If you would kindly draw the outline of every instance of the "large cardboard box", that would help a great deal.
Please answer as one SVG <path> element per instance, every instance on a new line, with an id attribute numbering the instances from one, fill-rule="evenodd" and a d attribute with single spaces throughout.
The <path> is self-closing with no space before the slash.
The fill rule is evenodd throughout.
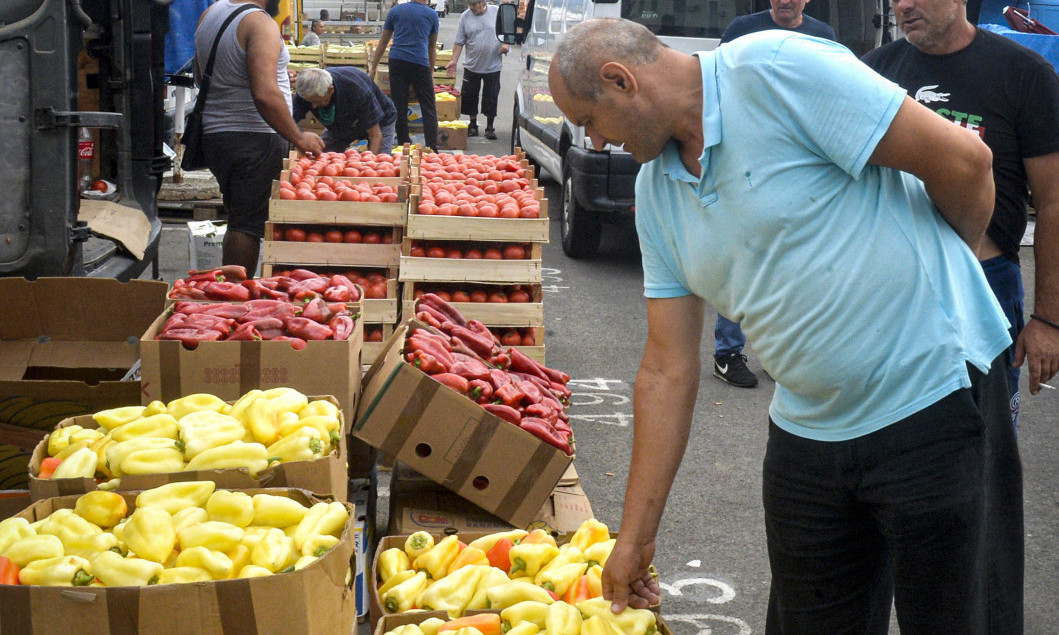
<path id="1" fill-rule="evenodd" d="M 140 402 L 140 382 L 130 372 L 139 358 L 139 337 L 166 305 L 167 283 L 139 280 L 122 283 L 112 279 L 68 278 L 42 278 L 32 282 L 22 278 L 0 278 L 0 356 L 0 443 L 26 451 L 14 462 L 0 461 L 0 483 L 7 488 L 27 488 L 29 483 L 9 480 L 8 474 L 25 473 L 25 464 L 36 443 L 59 422 L 68 417 Z M 20 461 L 21 469 L 13 468 Z"/>
<path id="2" fill-rule="evenodd" d="M 202 342 L 193 350 L 186 349 L 181 342 L 155 340 L 156 336 L 169 315 L 168 311 L 157 317 L 141 336 L 140 347 L 142 362 L 142 388 L 140 400 L 143 405 L 155 400 L 166 402 L 190 394 L 202 392 L 213 394 L 225 400 L 235 400 L 250 390 L 289 386 L 308 395 L 325 394 L 335 396 L 348 422 L 352 421 L 360 388 L 361 372 L 360 357 L 363 333 L 362 319 L 356 320 L 354 331 L 348 340 L 309 341 L 303 350 L 296 350 L 286 341 L 228 341 Z"/>
<path id="3" fill-rule="evenodd" d="M 338 500 L 347 500 L 348 480 L 346 465 L 346 434 L 340 436 L 339 447 L 320 459 L 275 464 L 252 477 L 245 468 L 190 471 L 154 474 L 125 475 L 118 479 L 117 491 L 144 490 L 179 481 L 210 480 L 225 489 L 244 489 L 268 487 L 285 487 L 303 489 L 322 496 L 330 496 Z M 30 490 L 34 501 L 58 496 L 85 493 L 99 488 L 95 478 L 49 479 L 37 479 L 41 462 L 48 456 L 47 447 L 48 436 L 35 449 L 28 467 Z M 76 424 L 87 429 L 99 428 L 90 414 L 68 419 L 58 425 L 57 430 Z M 338 405 L 337 399 L 330 396 L 311 396 L 310 401 L 323 399 Z M 340 412 L 341 429 L 347 429 Z"/>
<path id="4" fill-rule="evenodd" d="M 521 429 L 487 412 L 474 402 L 435 381 L 404 361 L 402 354 L 405 337 L 418 323 L 408 322 L 400 327 L 387 343 L 387 349 L 369 371 L 360 402 L 353 432 L 354 436 L 407 464 L 412 468 L 478 506 L 517 526 L 525 526 L 533 520 L 574 458 Z"/>
<path id="5" fill-rule="evenodd" d="M 461 126 L 457 127 L 439 126 L 437 134 L 438 142 L 438 146 L 437 150 L 467 150 L 468 131 L 467 127 Z"/>
<path id="6" fill-rule="evenodd" d="M 300 570 L 265 577 L 198 583 L 157 585 L 138 587 L 84 587 L 0 586 L 0 623 L 5 634 L 41 635 L 78 632 L 96 635 L 166 635 L 202 633 L 332 633 L 345 635 L 352 631 L 356 619 L 355 596 L 352 587 L 352 573 L 355 567 L 352 515 L 339 543 L 317 561 Z M 73 508 L 78 496 L 65 496 L 37 502 L 18 515 L 32 522 L 43 519 L 57 509 Z M 286 495 L 307 505 L 321 501 L 302 490 L 246 490 L 248 494 L 265 493 Z M 125 492 L 130 515 L 135 505 L 135 493 Z"/>

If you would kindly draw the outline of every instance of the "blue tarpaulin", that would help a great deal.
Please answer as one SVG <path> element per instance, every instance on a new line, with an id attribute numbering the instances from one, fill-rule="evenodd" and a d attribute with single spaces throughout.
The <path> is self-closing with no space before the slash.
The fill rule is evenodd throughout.
<path id="1" fill-rule="evenodd" d="M 174 74 L 186 65 L 194 56 L 194 36 L 199 18 L 206 8 L 212 4 L 212 0 L 174 0 L 169 9 L 169 28 L 165 40 L 165 73 Z"/>
<path id="2" fill-rule="evenodd" d="M 1045 57 L 1059 72 L 1059 36 L 1022 33 L 1011 29 L 1007 25 L 989 24 L 979 24 L 980 28 L 999 34 L 1035 51 Z"/>

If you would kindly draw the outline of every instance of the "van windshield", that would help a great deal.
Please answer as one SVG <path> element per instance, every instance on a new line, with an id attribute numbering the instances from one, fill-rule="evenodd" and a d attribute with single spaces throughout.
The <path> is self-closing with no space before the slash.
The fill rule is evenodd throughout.
<path id="1" fill-rule="evenodd" d="M 731 12 L 720 12 L 718 0 L 623 0 L 621 10 L 622 17 L 645 26 L 658 36 L 693 38 L 719 38 L 728 24 L 734 16 Z"/>

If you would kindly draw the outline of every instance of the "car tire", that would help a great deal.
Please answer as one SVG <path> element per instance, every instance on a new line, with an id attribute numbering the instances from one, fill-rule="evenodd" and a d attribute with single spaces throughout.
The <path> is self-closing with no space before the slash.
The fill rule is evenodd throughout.
<path id="1" fill-rule="evenodd" d="M 576 259 L 591 257 L 597 252 L 602 234 L 602 224 L 597 213 L 587 209 L 580 205 L 573 193 L 572 180 L 572 171 L 568 163 L 564 161 L 561 189 L 560 234 L 563 251 L 569 257 Z"/>

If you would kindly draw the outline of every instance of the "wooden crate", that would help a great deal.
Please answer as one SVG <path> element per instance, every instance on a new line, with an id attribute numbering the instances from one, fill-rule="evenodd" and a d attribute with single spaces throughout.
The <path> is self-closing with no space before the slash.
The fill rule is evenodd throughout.
<path id="1" fill-rule="evenodd" d="M 507 327 L 530 327 L 543 325 L 543 309 L 542 288 L 540 284 L 525 285 L 532 299 L 529 303 L 449 302 L 468 319 L 479 320 L 488 326 Z M 427 290 L 439 286 L 437 282 L 405 282 L 402 294 L 402 320 L 406 320 L 414 317 L 414 298 L 417 291 L 421 289 Z M 467 290 L 479 288 L 483 290 L 495 288 L 499 285 L 491 284 L 458 283 L 452 285 L 453 288 L 461 287 Z"/>
<path id="2" fill-rule="evenodd" d="M 387 341 L 393 333 L 394 329 L 393 322 L 378 323 L 366 319 L 364 325 L 365 330 L 375 327 L 381 326 L 383 331 L 383 341 L 373 342 L 364 341 L 362 345 L 361 354 L 361 363 L 364 365 L 371 365 L 377 358 L 381 354 L 385 351 Z"/>
<path id="3" fill-rule="evenodd" d="M 549 219 L 547 211 L 547 199 L 543 198 L 543 190 L 538 190 L 534 193 L 540 202 L 540 217 L 536 219 L 506 218 L 487 218 L 456 216 L 424 215 L 416 213 L 420 199 L 418 193 L 412 196 L 408 211 L 407 224 L 407 236 L 416 239 L 524 242 L 549 243 Z"/>
<path id="4" fill-rule="evenodd" d="M 265 233 L 266 239 L 263 245 L 263 262 L 270 264 L 294 264 L 316 266 L 343 267 L 392 267 L 400 264 L 401 232 L 399 227 L 392 227 L 394 244 L 311 243 L 307 242 L 275 241 L 271 239 L 275 226 L 281 224 L 287 226 L 297 223 L 270 221 L 266 222 Z M 321 224 L 318 220 L 309 225 Z"/>
<path id="5" fill-rule="evenodd" d="M 529 327 L 534 329 L 534 335 L 536 344 L 533 346 L 517 346 L 511 347 L 518 350 L 532 359 L 542 364 L 545 364 L 545 326 Z"/>
<path id="6" fill-rule="evenodd" d="M 311 63 L 320 64 L 323 58 L 323 47 L 319 46 L 302 47 L 300 46 L 288 46 L 287 49 L 290 56 L 290 62 L 301 63 Z"/>
<path id="7" fill-rule="evenodd" d="M 400 184 L 398 191 L 399 202 L 395 203 L 369 202 L 288 200 L 279 198 L 279 180 L 272 183 L 272 193 L 269 203 L 269 220 L 284 223 L 333 224 L 403 226 L 406 221 L 408 198 L 408 187 Z"/>
<path id="8" fill-rule="evenodd" d="M 331 178 L 355 181 L 360 180 L 367 180 L 371 182 L 377 181 L 387 183 L 392 178 L 397 178 L 407 181 L 410 175 L 411 161 L 410 156 L 411 152 L 402 153 L 402 157 L 398 165 L 398 173 L 397 177 L 353 177 L 337 176 Z M 296 164 L 301 157 L 297 151 L 291 151 L 288 157 L 284 158 L 282 165 L 282 170 L 288 172 L 294 164 Z M 306 121 L 315 121 L 312 117 L 311 111 L 307 116 Z"/>
<path id="9" fill-rule="evenodd" d="M 531 258 L 520 260 L 474 260 L 419 257 L 410 257 L 410 239 L 406 238 L 402 244 L 400 260 L 400 282 L 425 281 L 448 282 L 519 283 L 540 283 L 542 279 L 541 243 L 531 243 Z M 270 235 L 266 229 L 266 235 Z"/>

